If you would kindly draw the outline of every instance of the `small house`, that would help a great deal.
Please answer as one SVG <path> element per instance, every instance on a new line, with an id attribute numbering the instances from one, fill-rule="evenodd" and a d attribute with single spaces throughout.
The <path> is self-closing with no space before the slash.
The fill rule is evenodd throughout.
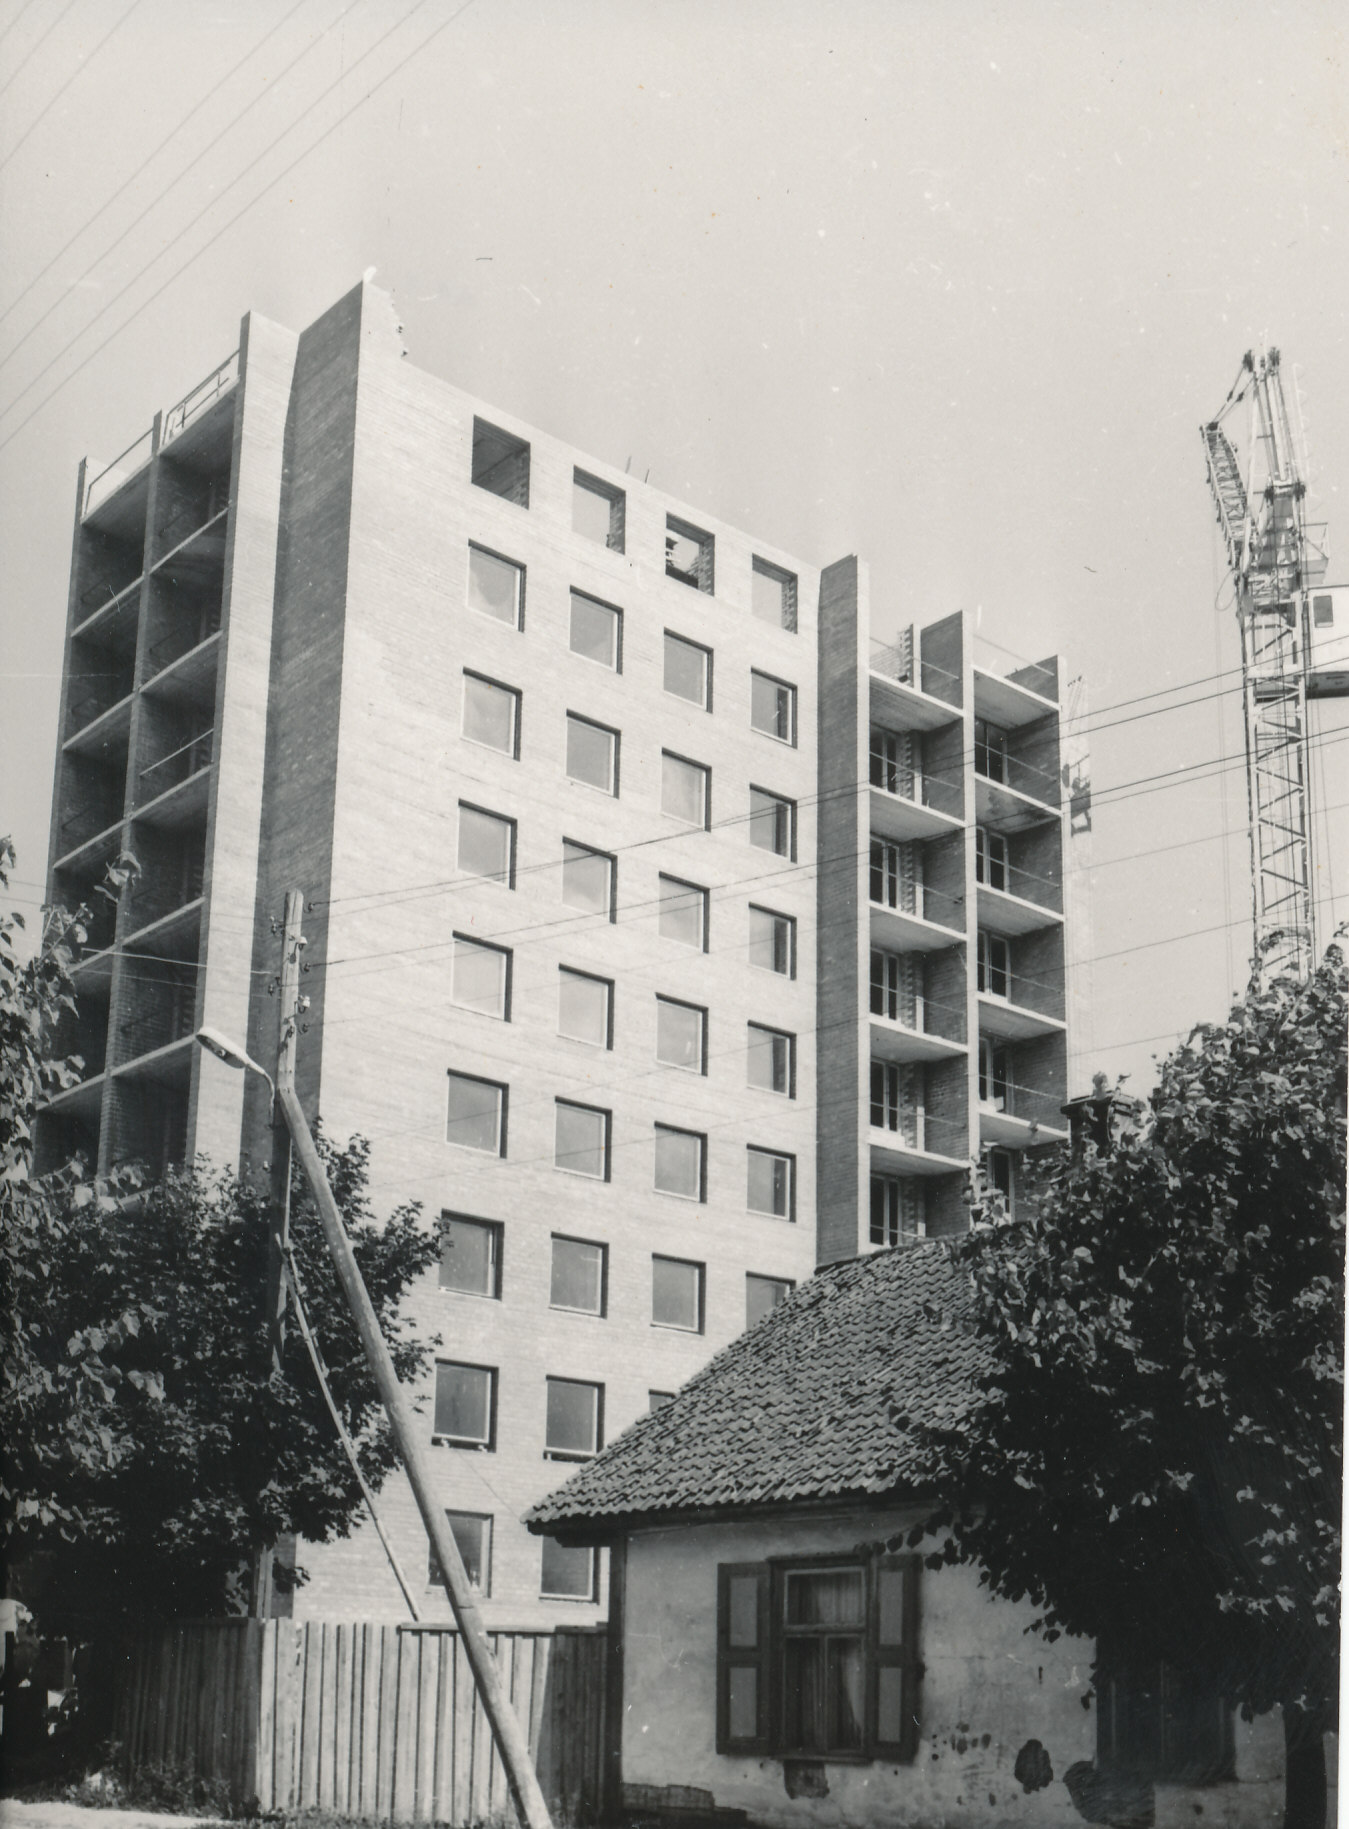
<path id="1" fill-rule="evenodd" d="M 973 1567 L 930 1568 L 906 1538 L 932 1510 L 915 1441 L 900 1418 L 921 1420 L 970 1389 L 988 1350 L 967 1324 L 967 1284 L 942 1243 L 900 1247 L 822 1270 L 529 1514 L 530 1529 L 611 1551 L 612 1801 L 628 1810 L 778 1825 L 1044 1825 L 1278 1822 L 1282 1807 L 1282 1739 L 1278 1719 L 1243 1724 L 1216 1698 L 1179 1694 L 1165 1682 L 1093 1685 L 1094 1645 L 1064 1637 L 1051 1644 L 1030 1630 L 1033 1608 L 992 1598 Z"/>

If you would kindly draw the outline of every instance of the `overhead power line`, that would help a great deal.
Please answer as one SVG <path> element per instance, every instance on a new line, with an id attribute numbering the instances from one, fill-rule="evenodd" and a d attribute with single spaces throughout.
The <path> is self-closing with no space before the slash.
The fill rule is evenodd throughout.
<path id="1" fill-rule="evenodd" d="M 74 82 L 88 67 L 108 42 L 121 28 L 143 0 L 131 0 L 131 4 L 86 57 L 78 62 L 70 74 L 33 119 L 12 147 L 0 159 L 0 171 L 9 164 L 38 126 Z"/>
<path id="2" fill-rule="evenodd" d="M 76 0 L 68 0 L 67 4 L 51 22 L 16 67 L 4 84 L 0 86 L 0 98 L 2 98 L 56 28 L 72 9 Z"/>

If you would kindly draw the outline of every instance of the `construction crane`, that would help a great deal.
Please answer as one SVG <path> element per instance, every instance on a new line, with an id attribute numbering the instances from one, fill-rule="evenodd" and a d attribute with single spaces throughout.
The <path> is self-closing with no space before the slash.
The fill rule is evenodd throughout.
<path id="1" fill-rule="evenodd" d="M 1317 962 L 1307 701 L 1317 698 L 1349 696 L 1349 589 L 1320 589 L 1327 570 L 1325 528 L 1306 523 L 1306 485 L 1285 400 L 1279 351 L 1273 348 L 1258 356 L 1249 351 L 1218 415 L 1201 428 L 1211 489 L 1224 539 L 1240 633 L 1254 926 L 1254 970 L 1264 980 L 1288 973 L 1305 980 Z M 1246 409 L 1245 470 L 1224 425 L 1243 405 Z"/>

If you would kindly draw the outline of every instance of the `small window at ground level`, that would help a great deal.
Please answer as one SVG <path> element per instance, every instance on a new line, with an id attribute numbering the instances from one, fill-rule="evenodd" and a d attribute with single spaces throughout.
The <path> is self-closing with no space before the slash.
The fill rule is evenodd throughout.
<path id="1" fill-rule="evenodd" d="M 501 1292 L 501 1250 L 502 1228 L 500 1224 L 453 1215 L 443 1217 L 439 1279 L 440 1288 L 499 1300 Z"/>
<path id="2" fill-rule="evenodd" d="M 614 893 L 615 861 L 612 856 L 564 839 L 562 869 L 562 900 L 566 905 L 587 912 L 606 916 L 612 922 L 615 917 L 615 900 Z"/>
<path id="3" fill-rule="evenodd" d="M 752 1327 L 769 1314 L 785 1300 L 795 1286 L 792 1280 L 772 1277 L 753 1273 L 746 1273 L 746 1327 Z"/>
<path id="4" fill-rule="evenodd" d="M 572 520 L 573 530 L 614 552 L 623 553 L 625 546 L 625 491 L 576 468 L 573 475 Z"/>
<path id="5" fill-rule="evenodd" d="M 747 1209 L 752 1212 L 790 1221 L 795 1219 L 794 1196 L 795 1158 L 787 1153 L 749 1146 L 747 1150 Z"/>
<path id="6" fill-rule="evenodd" d="M 703 1305 L 704 1267 L 698 1263 L 653 1254 L 652 1324 L 700 1334 L 703 1329 Z"/>
<path id="7" fill-rule="evenodd" d="M 796 687 L 756 671 L 751 671 L 751 724 L 753 729 L 788 745 L 796 743 Z"/>
<path id="8" fill-rule="evenodd" d="M 602 1244 L 554 1234 L 552 1240 L 550 1306 L 596 1316 L 604 1316 L 606 1303 L 607 1248 Z"/>
<path id="9" fill-rule="evenodd" d="M 494 1447 L 496 1368 L 451 1361 L 436 1361 L 433 1433 L 437 1439 L 458 1446 L 489 1448 Z"/>
<path id="10" fill-rule="evenodd" d="M 467 602 L 472 609 L 519 630 L 523 622 L 525 568 L 518 563 L 480 547 L 470 545 Z"/>
<path id="11" fill-rule="evenodd" d="M 622 612 L 574 589 L 571 593 L 569 645 L 572 652 L 614 671 L 621 671 L 621 652 Z"/>
<path id="12" fill-rule="evenodd" d="M 565 1546 L 552 1537 L 543 1537 L 540 1598 L 594 1601 L 598 1597 L 597 1552 L 591 1547 Z"/>
<path id="13" fill-rule="evenodd" d="M 663 664 L 663 687 L 666 692 L 682 698 L 704 709 L 711 710 L 711 650 L 666 630 L 664 637 Z"/>
<path id="14" fill-rule="evenodd" d="M 792 632 L 797 629 L 797 580 L 794 575 L 756 557 L 752 560 L 752 610 L 755 617 Z"/>
<path id="15" fill-rule="evenodd" d="M 708 594 L 714 592 L 714 539 L 711 534 L 671 515 L 666 515 L 665 568 L 667 576 Z"/>
<path id="16" fill-rule="evenodd" d="M 464 1566 L 470 1587 L 481 1598 L 490 1598 L 492 1516 L 447 1510 L 445 1515 Z M 446 1585 L 435 1552 L 431 1548 L 428 1559 L 428 1586 Z"/>
<path id="17" fill-rule="evenodd" d="M 548 1454 L 554 1458 L 582 1459 L 595 1455 L 603 1445 L 603 1386 L 591 1382 L 549 1377 L 546 1381 L 546 1423 L 545 1444 Z"/>
<path id="18" fill-rule="evenodd" d="M 795 919 L 752 904 L 749 910 L 750 934 L 750 964 L 789 977 L 795 977 Z"/>
<path id="19" fill-rule="evenodd" d="M 475 416 L 473 428 L 472 481 L 475 485 L 525 508 L 529 507 L 530 449 L 528 442 Z"/>
<path id="20" fill-rule="evenodd" d="M 795 853 L 795 806 L 791 801 L 756 787 L 750 787 L 749 841 L 753 846 L 790 859 Z"/>
<path id="21" fill-rule="evenodd" d="M 507 1086 L 477 1077 L 452 1071 L 447 1074 L 448 1098 L 446 1141 L 459 1147 L 500 1155 L 505 1155 Z"/>

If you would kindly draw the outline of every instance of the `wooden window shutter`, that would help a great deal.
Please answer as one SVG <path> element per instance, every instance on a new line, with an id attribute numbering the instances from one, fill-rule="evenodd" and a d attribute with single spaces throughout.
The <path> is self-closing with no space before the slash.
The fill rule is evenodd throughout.
<path id="1" fill-rule="evenodd" d="M 882 1556 L 874 1563 L 874 1600 L 871 1608 L 874 1746 L 877 1755 L 909 1761 L 916 1757 L 921 1737 L 920 1684 L 922 1669 L 919 1654 L 919 1559 L 914 1556 Z"/>
<path id="2" fill-rule="evenodd" d="M 767 1563 L 718 1564 L 716 1749 L 720 1753 L 767 1753 L 770 1744 L 769 1683 L 769 1612 L 770 1572 Z"/>

